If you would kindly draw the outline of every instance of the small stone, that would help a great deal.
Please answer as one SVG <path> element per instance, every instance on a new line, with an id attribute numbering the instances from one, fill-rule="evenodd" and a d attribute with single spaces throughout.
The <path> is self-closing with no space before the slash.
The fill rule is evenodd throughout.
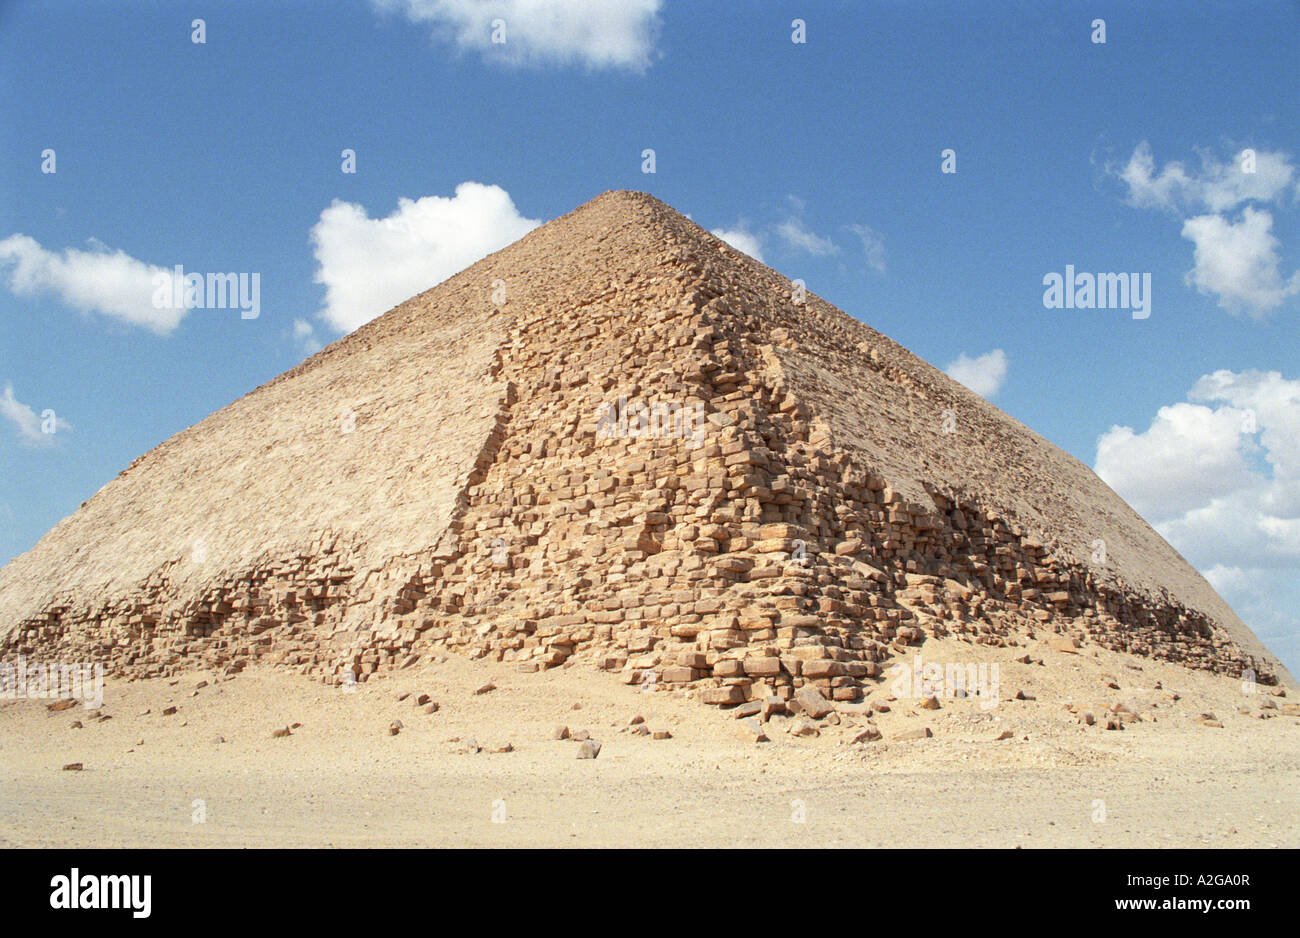
<path id="1" fill-rule="evenodd" d="M 274 730 L 271 734 L 272 738 L 281 738 L 291 736 L 291 731 L 288 726 L 287 726 Z"/>
<path id="2" fill-rule="evenodd" d="M 917 740 L 932 737 L 933 733 L 929 727 L 922 727 L 922 728 L 906 731 L 898 734 L 893 737 L 896 740 Z"/>
<path id="3" fill-rule="evenodd" d="M 76 705 L 76 700 L 72 698 L 65 698 L 53 702 L 47 705 L 47 710 L 53 712 L 63 711 L 71 708 Z"/>
<path id="4" fill-rule="evenodd" d="M 577 759 L 596 759 L 601 751 L 601 744 L 595 740 L 587 739 L 580 745 L 577 755 Z"/>
<path id="5" fill-rule="evenodd" d="M 431 702 L 431 698 L 430 695 L 426 694 L 419 694 L 416 699 L 416 705 L 422 707 Z"/>
<path id="6" fill-rule="evenodd" d="M 794 721 L 789 728 L 789 732 L 793 735 L 803 737 L 815 737 L 820 735 L 820 732 L 816 726 L 807 720 L 801 718 Z"/>
<path id="7" fill-rule="evenodd" d="M 227 741 L 222 735 L 216 735 L 210 739 L 210 743 L 215 744 L 223 744 Z"/>
<path id="8" fill-rule="evenodd" d="M 631 735 L 644 736 L 651 734 L 649 728 L 643 724 L 640 724 L 631 728 Z"/>
<path id="9" fill-rule="evenodd" d="M 645 721 L 643 716 L 639 715 L 636 715 L 629 719 L 628 726 L 636 726 L 644 723 Z"/>
<path id="10" fill-rule="evenodd" d="M 746 718 L 738 721 L 736 728 L 737 735 L 743 742 L 756 743 L 767 742 L 768 738 L 761 725 L 753 719 Z"/>
<path id="11" fill-rule="evenodd" d="M 424 705 L 422 709 L 423 713 L 427 715 L 433 714 L 439 711 L 440 708 L 438 703 L 434 702 L 431 702 Z"/>
<path id="12" fill-rule="evenodd" d="M 1008 729 L 1003 731 L 997 736 L 996 736 L 994 741 L 999 741 L 1011 738 L 1015 735 L 1013 731 Z"/>
<path id="13" fill-rule="evenodd" d="M 489 750 L 489 753 L 494 754 L 501 754 L 513 752 L 515 747 L 510 743 L 508 742 L 503 745 Z"/>
<path id="14" fill-rule="evenodd" d="M 571 731 L 568 738 L 572 741 L 581 742 L 586 741 L 591 739 L 591 733 L 587 730 L 577 730 L 575 731 Z"/>
<path id="15" fill-rule="evenodd" d="M 940 704 L 936 696 L 933 695 L 922 698 L 918 705 L 921 709 L 928 710 L 935 710 L 940 709 Z"/>
<path id="16" fill-rule="evenodd" d="M 856 744 L 877 741 L 882 738 L 882 734 L 875 726 L 869 726 L 853 737 L 852 742 Z"/>
<path id="17" fill-rule="evenodd" d="M 652 740 L 666 740 L 672 738 L 672 733 L 667 730 L 656 730 L 652 732 Z"/>
<path id="18" fill-rule="evenodd" d="M 474 692 L 475 695 L 482 695 L 488 693 L 497 689 L 495 684 L 488 682 L 477 688 Z"/>
<path id="19" fill-rule="evenodd" d="M 745 719 L 759 714 L 762 709 L 762 703 L 759 701 L 753 701 L 740 705 L 731 713 L 735 719 Z"/>
<path id="20" fill-rule="evenodd" d="M 557 725 L 552 729 L 550 738 L 554 740 L 564 740 L 569 738 L 569 730 L 567 726 L 563 725 Z"/>
<path id="21" fill-rule="evenodd" d="M 403 728 L 404 724 L 399 720 L 393 720 L 388 729 L 389 735 L 394 736 L 398 735 Z"/>
<path id="22" fill-rule="evenodd" d="M 1047 642 L 1049 647 L 1057 651 L 1072 654 L 1078 654 L 1076 640 L 1068 636 L 1058 635 L 1053 635 L 1048 638 Z"/>
<path id="23" fill-rule="evenodd" d="M 805 685 L 796 692 L 794 698 L 803 712 L 813 719 L 819 719 L 834 710 L 833 704 L 825 698 L 820 689 L 812 685 Z"/>
<path id="24" fill-rule="evenodd" d="M 162 716 L 168 716 L 173 715 L 177 712 L 177 708 L 174 706 L 169 706 L 162 711 Z"/>
<path id="25" fill-rule="evenodd" d="M 73 763 L 66 764 L 61 768 L 65 771 L 82 771 L 84 767 L 82 762 L 75 762 Z"/>

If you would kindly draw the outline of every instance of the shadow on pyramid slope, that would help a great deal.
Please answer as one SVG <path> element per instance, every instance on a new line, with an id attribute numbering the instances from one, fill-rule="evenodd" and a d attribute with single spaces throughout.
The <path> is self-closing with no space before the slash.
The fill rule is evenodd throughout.
<path id="1" fill-rule="evenodd" d="M 707 703 L 790 696 L 807 685 L 833 700 L 856 700 L 894 659 L 933 636 L 1011 647 L 1043 639 L 1146 655 L 1233 675 L 1252 669 L 1266 683 L 1289 676 L 1197 573 L 1086 467 L 912 354 L 643 193 L 608 192 L 418 295 L 146 454 L 0 573 L 0 629 L 6 655 L 105 662 L 118 674 L 149 677 L 203 665 L 234 673 L 255 660 L 281 664 L 329 682 L 355 681 L 444 649 L 541 670 L 578 661 L 622 672 L 628 682 L 697 689 Z"/>

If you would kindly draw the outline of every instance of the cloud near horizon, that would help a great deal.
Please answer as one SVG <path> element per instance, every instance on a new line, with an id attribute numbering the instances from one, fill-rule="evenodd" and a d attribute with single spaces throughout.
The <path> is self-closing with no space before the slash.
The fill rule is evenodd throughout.
<path id="1" fill-rule="evenodd" d="M 1300 408 L 1300 380 L 1286 379 L 1278 372 L 1220 370 L 1200 378 L 1183 400 L 1160 408 L 1145 431 L 1116 425 L 1098 438 L 1094 470 L 1217 588 L 1244 619 L 1248 615 L 1293 651 L 1300 638 L 1293 601 L 1300 592 Z"/>

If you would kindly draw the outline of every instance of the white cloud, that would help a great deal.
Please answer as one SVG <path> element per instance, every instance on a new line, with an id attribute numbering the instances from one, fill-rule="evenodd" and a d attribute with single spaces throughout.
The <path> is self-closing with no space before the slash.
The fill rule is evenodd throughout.
<path id="1" fill-rule="evenodd" d="M 0 416 L 12 423 L 18 432 L 22 443 L 29 446 L 49 446 L 55 441 L 56 433 L 70 429 L 70 425 L 51 410 L 45 411 L 40 415 L 31 407 L 17 400 L 11 383 L 6 382 L 3 393 L 0 397 Z M 46 428 L 55 431 L 46 433 Z"/>
<path id="2" fill-rule="evenodd" d="M 741 224 L 736 227 L 729 229 L 713 229 L 711 233 L 738 250 L 761 262 L 763 261 L 760 237 L 750 232 Z"/>
<path id="3" fill-rule="evenodd" d="M 53 293 L 63 302 L 85 312 L 96 312 L 129 324 L 146 328 L 158 334 L 166 334 L 174 330 L 188 312 L 183 306 L 157 308 L 153 302 L 156 275 L 171 276 L 166 269 L 144 263 L 119 250 L 113 251 L 96 241 L 91 242 L 92 250 L 65 249 L 61 254 L 46 250 L 34 239 L 22 234 L 14 234 L 0 242 L 0 267 L 8 267 L 7 287 L 17 295 L 30 296 L 42 292 Z"/>
<path id="4" fill-rule="evenodd" d="M 1287 380 L 1278 372 L 1220 370 L 1198 380 L 1184 401 L 1160 408 L 1148 429 L 1139 434 L 1129 427 L 1113 427 L 1098 439 L 1095 468 L 1099 476 L 1155 526 L 1159 532 L 1221 591 L 1243 618 L 1264 623 L 1292 649 L 1297 649 L 1300 622 L 1291 603 L 1300 581 L 1300 380 Z"/>
<path id="5" fill-rule="evenodd" d="M 1254 172 L 1245 171 L 1244 151 L 1239 152 L 1226 162 L 1221 162 L 1208 152 L 1201 152 L 1201 172 L 1189 171 L 1181 162 L 1171 161 L 1158 171 L 1149 143 L 1142 140 L 1135 149 L 1127 164 L 1115 174 L 1127 185 L 1129 203 L 1137 207 L 1165 209 L 1171 211 L 1207 211 L 1216 213 L 1229 211 L 1248 201 L 1284 201 L 1289 193 L 1293 196 L 1300 191 L 1296 183 L 1296 171 L 1287 154 L 1273 151 L 1255 151 Z"/>
<path id="6" fill-rule="evenodd" d="M 371 219 L 361 205 L 336 200 L 324 211 L 310 232 L 318 267 L 314 280 L 326 286 L 326 301 L 320 317 L 339 333 L 352 331 L 401 302 L 432 287 L 485 256 L 508 245 L 538 226 L 541 222 L 520 216 L 508 193 L 496 186 L 465 182 L 457 186 L 454 197 L 427 196 L 417 200 L 401 199 L 397 209 L 387 217 Z"/>
<path id="7" fill-rule="evenodd" d="M 1244 312 L 1259 319 L 1281 305 L 1287 297 L 1300 293 L 1300 271 L 1284 282 L 1279 270 L 1278 240 L 1272 235 L 1273 216 L 1267 211 L 1246 206 L 1240 220 L 1235 224 L 1218 215 L 1203 215 L 1186 220 L 1181 235 L 1195 244 L 1195 267 L 1187 274 L 1186 282 L 1204 294 L 1217 294 L 1221 307 L 1231 312 Z"/>
<path id="8" fill-rule="evenodd" d="M 830 240 L 817 235 L 808 229 L 800 219 L 792 217 L 775 227 L 775 232 L 790 248 L 821 256 L 837 253 L 839 248 Z"/>
<path id="9" fill-rule="evenodd" d="M 1098 439 L 1095 468 L 1099 476 L 1124 497 L 1130 505 L 1152 523 L 1165 522 L 1250 484 L 1253 474 L 1239 446 L 1244 415 L 1230 408 L 1213 409 L 1202 405 L 1182 402 L 1160 408 L 1148 429 L 1140 434 L 1125 426 L 1114 426 Z"/>
<path id="10" fill-rule="evenodd" d="M 310 356 L 321 350 L 323 346 L 312 324 L 301 318 L 294 318 L 292 326 L 292 335 L 295 342 L 301 350 Z"/>
<path id="11" fill-rule="evenodd" d="M 990 399 L 998 393 L 1005 379 L 1008 368 L 1008 358 L 1002 349 L 995 349 L 972 359 L 963 351 L 957 359 L 947 365 L 945 371 L 949 376 L 985 398 Z"/>
<path id="12" fill-rule="evenodd" d="M 488 3 L 478 0 L 371 0 L 376 9 L 401 11 L 411 22 L 432 25 L 436 37 L 452 39 L 461 49 L 478 51 L 489 58 L 500 58 L 514 65 L 582 64 L 589 68 L 623 68 L 641 72 L 649 66 L 660 25 L 658 14 L 663 0 L 498 0 Z M 504 42 L 493 42 L 494 21 L 504 21 Z"/>
<path id="13" fill-rule="evenodd" d="M 851 231 L 858 236 L 862 243 L 869 267 L 883 274 L 886 269 L 884 243 L 882 237 L 868 226 L 855 224 L 848 226 Z"/>

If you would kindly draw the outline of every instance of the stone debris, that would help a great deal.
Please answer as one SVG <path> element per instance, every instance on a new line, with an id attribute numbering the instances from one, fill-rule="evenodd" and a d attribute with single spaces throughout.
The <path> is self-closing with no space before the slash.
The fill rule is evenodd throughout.
<path id="1" fill-rule="evenodd" d="M 270 734 L 272 738 L 282 738 L 292 735 L 289 727 L 285 726 L 274 730 Z"/>
<path id="2" fill-rule="evenodd" d="M 552 729 L 550 738 L 554 740 L 564 740 L 569 739 L 569 728 L 564 725 L 557 725 Z"/>
<path id="3" fill-rule="evenodd" d="M 601 744 L 594 740 L 589 739 L 582 742 L 578 750 L 577 755 L 577 759 L 593 759 L 597 758 L 601 750 Z"/>
<path id="4" fill-rule="evenodd" d="M 754 719 L 740 719 L 736 725 L 737 736 L 744 742 L 759 743 L 769 741 L 765 731 L 761 725 Z"/>
<path id="5" fill-rule="evenodd" d="M 75 762 L 73 763 L 66 764 L 62 767 L 63 771 L 82 771 L 84 767 L 82 762 Z"/>
<path id="6" fill-rule="evenodd" d="M 892 738 L 895 740 L 915 740 L 933 737 L 933 731 L 928 727 L 922 727 L 922 728 L 905 731 L 897 734 Z"/>
<path id="7" fill-rule="evenodd" d="M 404 727 L 404 724 L 399 720 L 393 720 L 388 727 L 388 734 L 392 736 L 398 735 Z"/>
<path id="8" fill-rule="evenodd" d="M 1087 469 L 878 333 L 814 296 L 795 303 L 789 279 L 737 253 L 657 200 L 639 193 L 607 193 L 405 303 L 139 458 L 28 551 L 0 570 L 0 659 L 95 660 L 116 678 L 172 678 L 195 669 L 233 678 L 252 664 L 286 667 L 343 688 L 449 653 L 539 671 L 578 664 L 613 671 L 640 691 L 685 692 L 711 707 L 780 701 L 813 721 L 862 696 L 935 636 L 1008 650 L 1041 641 L 1054 652 L 1112 650 L 1275 684 L 1280 667 L 1200 576 Z M 1103 535 L 1109 548 L 1105 570 L 1079 557 L 1079 547 Z M 245 471 L 249 440 L 258 440 L 257 472 Z M 949 412 L 957 421 L 951 438 L 935 429 Z M 206 563 L 191 558 L 198 537 L 208 544 Z M 506 302 L 493 302 L 493 282 L 505 283 Z"/>

